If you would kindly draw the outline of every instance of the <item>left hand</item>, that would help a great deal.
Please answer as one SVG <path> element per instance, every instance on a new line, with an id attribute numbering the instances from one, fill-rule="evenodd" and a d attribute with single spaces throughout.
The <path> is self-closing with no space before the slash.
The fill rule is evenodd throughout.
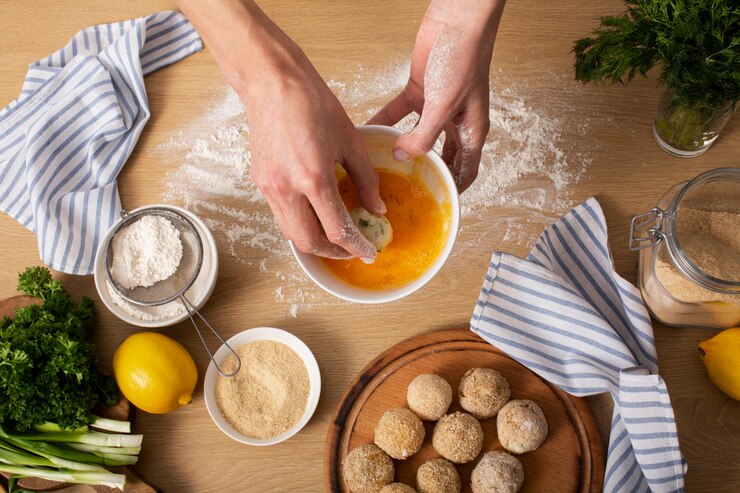
<path id="1" fill-rule="evenodd" d="M 483 146 L 489 130 L 489 73 L 494 42 L 505 0 L 432 0 L 419 30 L 413 52 L 410 77 L 404 90 L 369 120 L 368 124 L 393 125 L 415 110 L 421 116 L 415 128 L 397 139 L 393 153 L 396 160 L 403 161 L 412 156 L 422 155 L 431 150 L 443 129 L 446 133 L 442 156 L 452 172 L 460 192 L 468 188 L 477 176 Z"/>

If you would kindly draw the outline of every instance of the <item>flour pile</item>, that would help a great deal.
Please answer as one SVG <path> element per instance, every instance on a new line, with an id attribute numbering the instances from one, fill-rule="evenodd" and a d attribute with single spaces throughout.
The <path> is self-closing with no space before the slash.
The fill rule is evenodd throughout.
<path id="1" fill-rule="evenodd" d="M 329 297 L 306 278 L 292 259 L 289 248 L 260 193 L 250 180 L 249 130 L 244 109 L 237 95 L 229 88 L 207 111 L 205 115 L 155 150 L 166 162 L 179 167 L 167 176 L 164 200 L 181 204 L 202 217 L 227 252 L 241 262 L 250 264 L 249 258 L 262 257 L 258 267 L 262 273 L 273 273 L 281 285 L 275 290 L 275 300 L 288 305 L 287 312 L 292 316 L 315 303 L 326 304 Z M 531 107 L 522 94 L 527 88 L 505 87 L 500 74 L 492 77 L 490 101 L 491 130 L 485 144 L 478 179 L 461 197 L 462 213 L 461 232 L 453 256 L 491 240 L 491 226 L 501 234 L 495 239 L 497 249 L 511 245 L 530 245 L 542 229 L 527 226 L 531 224 L 546 226 L 571 207 L 570 187 L 582 177 L 591 158 L 586 150 L 564 148 L 563 131 L 570 130 L 582 133 L 584 128 L 572 129 L 563 119 Z M 328 84 L 356 124 L 362 124 L 405 86 L 410 67 L 407 62 L 396 62 L 377 72 L 359 66 L 348 80 L 329 79 Z M 410 115 L 396 126 L 404 130 L 413 128 L 416 115 Z"/>
<path id="2" fill-rule="evenodd" d="M 170 278 L 177 270 L 183 255 L 183 247 L 179 231 L 168 219 L 158 216 L 145 216 L 121 230 L 113 237 L 112 244 L 113 257 L 110 272 L 115 282 L 127 289 L 133 289 L 137 287 L 150 287 L 156 283 Z"/>

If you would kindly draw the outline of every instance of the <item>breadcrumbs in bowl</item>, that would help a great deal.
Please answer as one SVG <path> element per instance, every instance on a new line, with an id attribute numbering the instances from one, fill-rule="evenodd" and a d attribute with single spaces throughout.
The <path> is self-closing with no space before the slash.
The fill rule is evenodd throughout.
<path id="1" fill-rule="evenodd" d="M 318 365 L 309 348 L 298 338 L 286 331 L 274 328 L 257 328 L 244 331 L 230 338 L 227 343 L 241 358 L 241 368 L 234 377 L 225 377 L 220 375 L 214 363 L 210 362 L 204 381 L 204 391 L 206 406 L 213 421 L 226 435 L 242 443 L 259 446 L 272 445 L 286 440 L 301 430 L 308 423 L 316 408 L 320 393 L 321 381 Z M 213 357 L 225 373 L 232 371 L 236 365 L 236 358 L 224 344 Z"/>

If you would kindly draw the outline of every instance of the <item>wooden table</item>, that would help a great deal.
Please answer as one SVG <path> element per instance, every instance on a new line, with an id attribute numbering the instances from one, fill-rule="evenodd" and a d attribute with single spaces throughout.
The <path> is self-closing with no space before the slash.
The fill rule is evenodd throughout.
<path id="1" fill-rule="evenodd" d="M 330 416 L 349 382 L 375 355 L 401 340 L 430 329 L 466 327 L 492 250 L 498 247 L 523 256 L 531 245 L 509 244 L 492 225 L 507 212 L 491 209 L 475 230 L 486 236 L 480 247 L 452 258 L 428 287 L 402 301 L 383 306 L 365 307 L 335 302 L 290 317 L 273 295 L 281 280 L 259 273 L 257 252 L 249 263 L 239 263 L 222 251 L 219 284 L 204 312 L 227 336 L 251 326 L 279 326 L 295 333 L 312 348 L 323 372 L 323 391 L 316 414 L 304 431 L 287 442 L 268 448 L 250 448 L 230 440 L 210 421 L 199 389 L 192 405 L 166 416 L 138 413 L 135 429 L 146 436 L 137 470 L 166 492 L 322 492 L 323 446 Z M 637 80 L 626 87 L 581 87 L 571 80 L 573 58 L 570 52 L 573 40 L 595 28 L 597 16 L 621 12 L 622 2 L 611 0 L 560 2 L 517 0 L 507 5 L 493 59 L 499 80 L 525 85 L 528 104 L 563 114 L 568 126 L 588 122 L 583 135 L 567 137 L 564 148 L 587 143 L 593 159 L 584 178 L 573 188 L 572 199 L 579 202 L 595 194 L 606 213 L 616 270 L 633 283 L 636 279 L 637 255 L 626 248 L 630 217 L 653 207 L 666 188 L 714 167 L 739 165 L 740 119 L 734 117 L 709 153 L 689 161 L 668 156 L 652 141 L 651 124 L 660 90 L 654 80 Z M 740 491 L 740 404 L 723 395 L 710 382 L 696 351 L 697 342 L 714 334 L 711 330 L 655 327 L 662 375 L 667 382 L 677 417 L 682 450 L 688 461 L 687 492 Z M 426 1 L 357 2 L 352 0 L 263 0 L 263 8 L 301 45 L 323 75 L 341 80 L 359 63 L 370 69 L 410 52 Z M 124 206 L 128 209 L 160 201 L 166 171 L 149 151 L 187 124 L 225 84 L 210 54 L 206 50 L 146 78 L 146 84 L 153 115 L 119 181 Z M 0 99 L 3 105 L 18 96 L 27 64 L 56 50 L 83 26 L 135 17 L 175 7 L 169 1 L 90 2 L 5 0 L 2 7 Z M 35 236 L 6 215 L 0 215 L 0 298 L 13 295 L 18 271 L 39 263 Z M 96 340 L 102 365 L 108 367 L 117 344 L 138 329 L 118 321 L 99 304 Z M 208 361 L 191 327 L 183 324 L 161 331 L 180 340 L 195 357 L 202 376 Z M 97 297 L 91 277 L 59 276 L 75 294 Z M 608 399 L 596 398 L 591 401 L 607 441 L 610 410 Z M 284 269 L 299 274 L 299 266 L 289 261 Z M 522 223 L 534 235 L 542 227 Z"/>

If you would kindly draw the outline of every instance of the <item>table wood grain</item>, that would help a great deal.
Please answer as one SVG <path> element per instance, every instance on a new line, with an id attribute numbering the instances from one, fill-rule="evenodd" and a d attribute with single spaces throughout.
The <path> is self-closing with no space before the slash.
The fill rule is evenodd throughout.
<path id="1" fill-rule="evenodd" d="M 532 245 L 507 242 L 497 224 L 511 215 L 510 209 L 492 209 L 467 232 L 484 238 L 477 247 L 451 258 L 437 277 L 421 291 L 397 303 L 367 307 L 338 302 L 320 303 L 293 318 L 273 294 L 282 282 L 276 277 L 263 275 L 256 266 L 266 254 L 254 251 L 245 263 L 226 255 L 223 237 L 219 238 L 221 271 L 216 291 L 203 312 L 227 336 L 249 327 L 278 326 L 295 333 L 313 349 L 323 373 L 323 391 L 316 414 L 304 431 L 287 442 L 268 448 L 251 448 L 229 440 L 210 421 L 199 390 L 192 404 L 168 416 L 139 413 L 134 430 L 146 434 L 138 472 L 166 492 L 323 492 L 323 447 L 330 417 L 347 385 L 370 360 L 393 344 L 427 330 L 466 326 L 493 248 L 524 256 Z M 652 141 L 651 124 L 660 91 L 653 72 L 650 80 L 637 80 L 625 87 L 582 86 L 572 80 L 572 42 L 595 28 L 597 16 L 619 13 L 624 5 L 618 0 L 578 0 L 568 3 L 513 0 L 506 7 L 494 54 L 495 81 L 517 87 L 530 105 L 560 116 L 564 122 L 563 147 L 572 162 L 578 164 L 576 149 L 588 149 L 592 160 L 583 179 L 571 188 L 574 202 L 597 196 L 609 224 L 610 244 L 617 271 L 629 281 L 636 282 L 637 255 L 626 248 L 630 217 L 653 207 L 668 187 L 715 167 L 739 165 L 740 121 L 736 114 L 709 153 L 687 161 L 667 155 Z M 422 0 L 388 0 L 381 2 L 358 2 L 351 0 L 263 0 L 259 4 L 301 45 L 323 76 L 347 81 L 359 64 L 371 71 L 410 53 L 426 2 Z M 713 335 L 712 330 L 668 328 L 655 324 L 661 371 L 674 404 L 682 449 L 688 461 L 687 492 L 740 492 L 740 404 L 721 394 L 709 381 L 695 348 L 698 342 Z M 151 151 L 202 113 L 226 85 L 207 49 L 145 79 L 152 116 L 119 180 L 123 204 L 128 209 L 161 201 L 167 169 Z M 18 96 L 28 64 L 62 47 L 78 29 L 99 23 L 121 20 L 175 7 L 171 2 L 156 0 L 78 2 L 69 0 L 3 1 L 0 35 L 0 105 Z M 14 295 L 17 272 L 40 262 L 34 235 L 4 214 L 0 214 L 0 299 Z M 117 345 L 137 329 L 120 322 L 98 304 L 98 324 L 94 337 L 103 367 L 108 368 Z M 208 361 L 191 326 L 183 324 L 161 331 L 181 341 L 194 356 L 202 376 Z M 72 292 L 97 298 L 92 278 L 57 274 Z M 611 411 L 608 398 L 602 396 L 590 399 L 606 441 Z M 543 226 L 521 220 L 523 231 L 535 236 Z M 284 271 L 299 274 L 298 265 L 286 260 Z"/>

